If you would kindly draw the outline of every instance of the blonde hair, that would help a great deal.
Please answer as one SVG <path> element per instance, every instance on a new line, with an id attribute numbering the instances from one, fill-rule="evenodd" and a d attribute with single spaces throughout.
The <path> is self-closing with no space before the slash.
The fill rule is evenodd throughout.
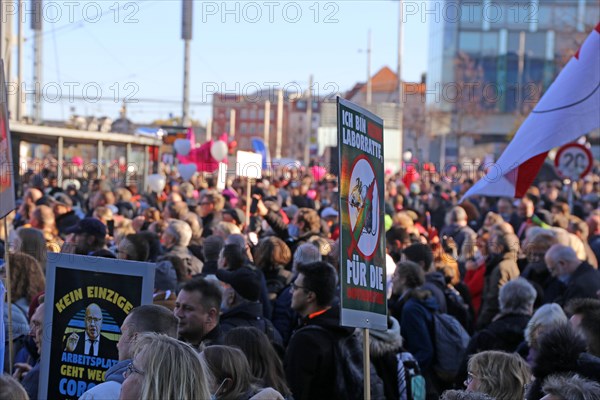
<path id="1" fill-rule="evenodd" d="M 97 218 L 97 219 L 106 221 L 111 220 L 114 218 L 112 210 L 108 207 L 100 206 L 101 207 L 96 207 L 93 213 L 93 217 Z"/>
<path id="2" fill-rule="evenodd" d="M 15 379 L 11 376 L 7 374 L 0 374 L 0 398 L 6 400 L 29 400 L 29 396 L 21 384 Z"/>
<path id="3" fill-rule="evenodd" d="M 134 358 L 141 353 L 145 361 L 143 378 L 140 393 L 142 399 L 187 399 L 192 400 L 210 398 L 209 384 L 205 366 L 196 352 L 191 346 L 187 344 L 163 334 L 151 333 L 145 333 L 138 336 L 134 349 Z"/>
<path id="4" fill-rule="evenodd" d="M 222 400 L 235 400 L 239 399 L 250 391 L 256 389 L 250 367 L 246 356 L 239 348 L 220 345 L 213 345 L 205 348 L 200 356 L 205 362 L 215 380 L 215 385 L 219 384 L 227 379 L 231 380 L 231 384 L 227 386 L 223 386 L 216 395 L 217 399 Z"/>
<path id="5" fill-rule="evenodd" d="M 524 400 L 525 385 L 531 381 L 531 373 L 525 361 L 517 354 L 513 354 L 496 351 L 485 351 L 471 356 L 468 363 L 468 369 L 477 379 L 479 383 L 475 390 L 489 395 L 493 397 L 497 400 Z"/>
<path id="6" fill-rule="evenodd" d="M 136 232 L 132 224 L 132 220 L 128 219 L 123 219 L 117 222 L 114 229 L 114 235 L 115 243 L 118 244 L 128 235 L 137 233 Z"/>

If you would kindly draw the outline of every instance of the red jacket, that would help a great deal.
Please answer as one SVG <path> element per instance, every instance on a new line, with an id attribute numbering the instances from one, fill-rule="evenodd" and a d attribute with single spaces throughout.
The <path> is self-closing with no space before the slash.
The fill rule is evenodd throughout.
<path id="1" fill-rule="evenodd" d="M 482 298 L 482 294 L 484 286 L 485 267 L 485 263 L 486 262 L 482 261 L 477 269 L 471 270 L 467 270 L 464 280 L 465 283 L 468 287 L 472 297 L 472 303 L 475 313 L 475 317 L 477 318 L 481 306 Z"/>

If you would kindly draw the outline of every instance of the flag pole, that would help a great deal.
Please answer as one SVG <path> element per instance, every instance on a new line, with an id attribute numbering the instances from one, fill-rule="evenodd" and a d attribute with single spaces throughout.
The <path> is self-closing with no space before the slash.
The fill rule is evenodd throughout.
<path id="1" fill-rule="evenodd" d="M 245 214 L 247 227 L 250 226 L 250 215 L 251 195 L 251 178 L 247 177 L 246 201 L 246 205 Z"/>
<path id="2" fill-rule="evenodd" d="M 363 332 L 363 364 L 364 386 L 364 400 L 371 400 L 370 383 L 370 348 L 369 344 L 370 340 L 369 333 L 369 329 L 364 327 Z"/>
<path id="3" fill-rule="evenodd" d="M 8 314 L 8 341 L 9 363 L 9 374 L 12 375 L 13 371 L 14 354 L 13 353 L 14 349 L 13 348 L 13 330 L 12 307 L 11 277 L 10 271 L 9 252 L 9 246 L 8 241 L 9 233 L 8 228 L 7 217 L 6 215 L 3 219 L 5 237 L 4 256 L 5 260 L 6 280 L 6 284 L 7 302 L 6 302 Z"/>

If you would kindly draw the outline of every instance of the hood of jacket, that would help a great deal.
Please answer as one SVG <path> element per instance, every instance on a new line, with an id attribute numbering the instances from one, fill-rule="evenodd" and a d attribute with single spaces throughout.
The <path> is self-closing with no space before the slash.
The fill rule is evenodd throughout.
<path id="1" fill-rule="evenodd" d="M 446 287 L 446 281 L 444 276 L 442 272 L 437 271 L 432 272 L 428 273 L 425 276 L 425 281 L 430 283 L 434 283 L 436 285 L 442 290 Z"/>
<path id="2" fill-rule="evenodd" d="M 284 398 L 281 393 L 270 387 L 266 387 L 268 388 L 259 389 L 259 391 L 251 397 L 250 396 L 249 400 L 284 400 Z"/>
<path id="3" fill-rule="evenodd" d="M 252 319 L 257 319 L 263 317 L 263 309 L 262 304 L 258 302 L 253 302 L 247 301 L 245 302 L 225 311 L 221 316 L 221 321 L 225 321 L 229 318 Z"/>
<path id="4" fill-rule="evenodd" d="M 430 296 L 428 297 L 423 299 L 419 298 L 415 298 L 415 300 L 419 302 L 422 305 L 429 310 L 433 312 L 439 310 L 439 305 L 435 297 L 434 296 Z"/>
<path id="5" fill-rule="evenodd" d="M 389 318 L 388 328 L 386 331 L 370 330 L 370 352 L 373 357 L 380 357 L 386 354 L 399 352 L 402 347 L 402 338 L 400 332 L 400 323 L 393 317 Z M 361 340 L 363 340 L 363 331 L 359 329 L 357 332 Z"/>
<path id="6" fill-rule="evenodd" d="M 543 334 L 539 340 L 539 349 L 533 361 L 532 371 L 534 376 L 539 379 L 542 379 L 549 375 L 554 373 L 573 372 L 577 371 L 578 365 L 578 359 L 581 353 L 584 353 L 586 349 L 586 342 L 581 336 L 577 335 L 569 325 L 565 324 Z"/>
<path id="7" fill-rule="evenodd" d="M 128 358 L 127 360 L 123 360 L 114 365 L 107 370 L 105 374 L 105 382 L 113 381 L 122 384 L 125 378 L 124 379 L 123 373 L 126 371 L 127 367 L 132 360 Z"/>

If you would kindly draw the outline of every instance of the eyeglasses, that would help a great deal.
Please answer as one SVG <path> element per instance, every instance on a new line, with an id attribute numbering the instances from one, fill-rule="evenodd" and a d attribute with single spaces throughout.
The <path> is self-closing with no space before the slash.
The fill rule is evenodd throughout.
<path id="1" fill-rule="evenodd" d="M 124 377 L 126 378 L 132 374 L 132 373 L 136 373 L 143 376 L 144 374 L 144 372 L 139 370 L 134 366 L 133 362 L 132 362 L 128 364 L 127 367 L 126 371 L 124 373 Z"/>
<path id="2" fill-rule="evenodd" d="M 474 378 L 476 378 L 476 376 L 470 372 L 468 372 L 468 374 L 467 378 L 465 382 L 465 386 L 466 386 L 470 385 Z"/>
<path id="3" fill-rule="evenodd" d="M 102 322 L 102 318 L 88 317 L 86 317 L 85 320 L 89 323 L 93 323 L 97 324 Z"/>
<path id="4" fill-rule="evenodd" d="M 292 290 L 297 291 L 295 290 L 301 289 L 309 291 L 309 289 L 305 287 L 297 285 L 295 282 L 292 282 L 291 286 Z"/>

